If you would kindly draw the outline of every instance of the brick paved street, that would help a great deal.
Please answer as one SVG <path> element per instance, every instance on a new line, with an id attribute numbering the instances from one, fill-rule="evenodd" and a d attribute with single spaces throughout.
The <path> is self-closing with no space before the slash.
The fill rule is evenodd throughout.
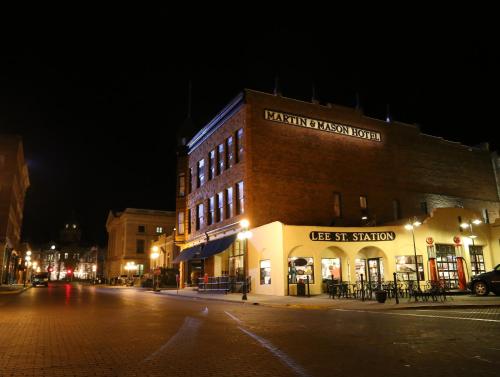
<path id="1" fill-rule="evenodd" d="M 114 289 L 71 284 L 54 284 L 47 288 L 34 288 L 17 295 L 0 295 L 0 376 L 266 376 L 380 376 L 495 376 L 500 365 L 500 312 L 498 308 L 433 310 L 371 311 L 325 309 L 311 310 L 257 306 L 237 303 L 180 298 L 133 289 Z"/>

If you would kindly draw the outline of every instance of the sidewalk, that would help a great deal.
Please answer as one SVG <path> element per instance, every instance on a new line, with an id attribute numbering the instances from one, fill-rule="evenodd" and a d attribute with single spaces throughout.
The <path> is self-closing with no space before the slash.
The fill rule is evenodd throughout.
<path id="1" fill-rule="evenodd" d="M 261 295 L 249 293 L 246 301 L 242 299 L 242 293 L 218 294 L 197 293 L 197 291 L 188 289 L 170 290 L 171 289 L 153 293 L 156 294 L 165 295 L 200 300 L 212 300 L 276 307 L 280 307 L 310 309 L 333 309 L 356 310 L 384 310 L 446 308 L 475 308 L 500 307 L 500 296 L 477 297 L 470 295 L 459 295 L 447 296 L 447 300 L 443 302 L 423 301 L 415 302 L 413 301 L 409 302 L 408 298 L 400 298 L 400 303 L 396 304 L 395 299 L 391 299 L 382 304 L 374 300 L 362 301 L 358 299 L 330 299 L 327 294 L 308 297 L 286 296 L 275 296 Z"/>
<path id="2" fill-rule="evenodd" d="M 0 285 L 0 295 L 18 294 L 31 287 L 28 283 L 25 287 L 21 284 L 10 284 L 8 285 Z"/>

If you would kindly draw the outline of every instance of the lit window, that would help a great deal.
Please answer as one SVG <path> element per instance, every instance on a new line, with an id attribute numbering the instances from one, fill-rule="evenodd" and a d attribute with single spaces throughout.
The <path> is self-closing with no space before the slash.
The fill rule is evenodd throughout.
<path id="1" fill-rule="evenodd" d="M 68 259 L 68 253 L 64 253 L 64 259 Z"/>
<path id="2" fill-rule="evenodd" d="M 209 152 L 209 166 L 208 175 L 208 179 L 211 180 L 215 177 L 215 150 L 213 150 Z"/>
<path id="3" fill-rule="evenodd" d="M 156 229 L 156 233 L 159 234 L 163 233 L 163 227 L 159 226 L 157 226 Z"/>
<path id="4" fill-rule="evenodd" d="M 208 210 L 207 225 L 210 225 L 214 223 L 215 207 L 215 197 L 210 197 L 208 200 Z"/>
<path id="5" fill-rule="evenodd" d="M 233 139 L 234 138 L 230 137 L 226 140 L 226 157 L 227 167 L 228 169 L 232 167 L 233 165 Z"/>
<path id="6" fill-rule="evenodd" d="M 219 192 L 217 195 L 217 212 L 216 221 L 219 222 L 223 220 L 223 210 L 224 206 L 223 197 L 223 192 Z"/>
<path id="7" fill-rule="evenodd" d="M 196 206 L 196 230 L 203 228 L 204 224 L 204 205 L 201 203 Z"/>
<path id="8" fill-rule="evenodd" d="M 226 214 L 225 212 L 226 218 L 228 218 L 232 217 L 233 213 L 233 189 L 230 187 L 226 189 Z"/>
<path id="9" fill-rule="evenodd" d="M 236 183 L 236 194 L 237 198 L 236 207 L 236 213 L 237 215 L 245 213 L 244 212 L 244 190 L 243 181 Z"/>
<path id="10" fill-rule="evenodd" d="M 182 211 L 181 210 L 178 214 L 178 220 L 177 231 L 180 235 L 184 234 L 184 212 Z"/>
<path id="11" fill-rule="evenodd" d="M 397 275 L 400 280 L 416 280 L 415 256 L 410 255 L 406 255 L 402 256 L 396 256 L 396 271 Z M 423 260 L 421 255 L 417 255 L 419 275 L 419 280 L 424 281 L 424 275 Z"/>
<path id="12" fill-rule="evenodd" d="M 263 285 L 270 285 L 271 283 L 271 264 L 270 260 L 264 260 L 260 261 L 260 284 Z"/>
<path id="13" fill-rule="evenodd" d="M 236 134 L 236 161 L 237 163 L 242 161 L 243 159 L 243 154 L 244 150 L 243 149 L 243 129 L 239 129 Z"/>
<path id="14" fill-rule="evenodd" d="M 203 159 L 199 161 L 197 165 L 197 187 L 201 187 L 204 183 L 204 159 Z"/>
<path id="15" fill-rule="evenodd" d="M 360 208 L 364 210 L 367 209 L 367 197 L 365 196 L 360 196 Z"/>
<path id="16" fill-rule="evenodd" d="M 217 175 L 219 175 L 223 172 L 224 168 L 225 161 L 224 160 L 225 156 L 224 155 L 224 144 L 220 144 L 217 149 L 217 157 L 218 161 L 217 170 Z"/>

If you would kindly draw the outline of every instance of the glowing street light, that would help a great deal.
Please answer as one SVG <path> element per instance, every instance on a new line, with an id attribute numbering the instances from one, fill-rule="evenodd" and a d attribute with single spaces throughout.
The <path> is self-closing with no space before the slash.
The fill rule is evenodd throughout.
<path id="1" fill-rule="evenodd" d="M 156 260 L 158 259 L 159 255 L 159 249 L 156 245 L 151 248 L 151 252 L 150 256 L 153 262 L 152 264 L 153 268 L 153 279 L 152 277 L 153 285 L 153 291 L 156 291 L 157 289 L 155 280 L 156 272 L 155 273 L 156 265 Z"/>
<path id="2" fill-rule="evenodd" d="M 416 274 L 417 286 L 418 291 L 420 291 L 420 281 L 418 263 L 417 256 L 415 239 L 414 230 L 417 227 L 421 225 L 421 223 L 417 218 L 413 218 L 404 226 L 406 230 L 408 230 L 412 232 L 413 241 L 414 253 L 415 270 Z M 415 299 L 417 299 L 417 296 L 415 296 Z"/>

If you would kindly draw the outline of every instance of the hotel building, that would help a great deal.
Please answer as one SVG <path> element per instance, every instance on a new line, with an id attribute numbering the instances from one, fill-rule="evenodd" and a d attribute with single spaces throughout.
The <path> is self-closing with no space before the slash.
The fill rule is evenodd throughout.
<path id="1" fill-rule="evenodd" d="M 312 295 L 324 291 L 324 280 L 330 278 L 354 282 L 362 275 L 371 282 L 391 279 L 394 271 L 401 280 L 414 280 L 418 264 L 420 280 L 444 279 L 452 287 L 463 288 L 470 275 L 491 268 L 500 261 L 498 233 L 500 204 L 498 178 L 500 171 L 500 159 L 485 146 L 471 147 L 424 134 L 415 125 L 383 121 L 365 116 L 359 110 L 336 105 L 311 103 L 249 90 L 245 90 L 228 104 L 222 111 L 189 141 L 179 155 L 176 214 L 177 222 L 175 240 L 182 250 L 175 262 L 181 263 L 181 282 L 187 285 L 206 272 L 210 276 L 251 277 L 252 292 L 277 295 L 288 294 L 288 285 L 306 278 L 310 281 Z M 418 219 L 423 225 L 410 231 L 403 227 L 411 219 Z M 250 233 L 243 233 L 240 223 L 244 218 L 250 222 Z M 248 239 L 238 239 L 238 233 L 253 236 Z"/>

